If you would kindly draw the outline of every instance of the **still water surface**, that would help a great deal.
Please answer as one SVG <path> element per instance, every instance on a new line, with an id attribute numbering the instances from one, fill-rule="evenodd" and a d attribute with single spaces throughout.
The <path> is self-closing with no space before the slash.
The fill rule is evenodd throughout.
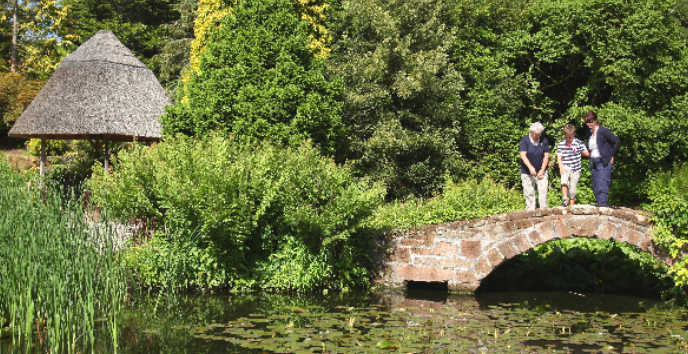
<path id="1" fill-rule="evenodd" d="M 486 293 L 477 295 L 452 295 L 439 291 L 387 291 L 371 294 L 354 294 L 307 297 L 276 295 L 191 296 L 132 302 L 123 324 L 121 351 L 127 353 L 152 353 L 301 352 L 378 352 L 425 353 L 536 352 L 612 352 L 645 353 L 688 352 L 688 310 L 652 300 L 612 295 L 591 295 L 572 293 Z"/>

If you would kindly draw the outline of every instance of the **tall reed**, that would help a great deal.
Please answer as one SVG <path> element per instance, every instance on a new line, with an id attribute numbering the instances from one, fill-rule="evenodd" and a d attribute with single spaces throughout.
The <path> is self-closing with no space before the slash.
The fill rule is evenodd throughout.
<path id="1" fill-rule="evenodd" d="M 0 159 L 0 244 L 0 327 L 11 334 L 11 351 L 63 353 L 117 351 L 117 321 L 119 309 L 126 296 L 125 276 L 117 261 L 112 245 L 111 233 L 89 227 L 81 207 L 75 198 L 66 198 L 48 187 L 42 194 L 39 188 L 28 188 L 27 179 L 10 170 L 4 159 Z"/>

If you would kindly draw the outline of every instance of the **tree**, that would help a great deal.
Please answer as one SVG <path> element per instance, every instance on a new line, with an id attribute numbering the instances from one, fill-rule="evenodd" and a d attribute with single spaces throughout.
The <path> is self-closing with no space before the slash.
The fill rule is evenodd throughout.
<path id="1" fill-rule="evenodd" d="M 489 174 L 497 181 L 513 186 L 520 183 L 519 173 L 518 143 L 532 121 L 540 119 L 542 95 L 534 88 L 539 84 L 526 72 L 519 72 L 513 63 L 516 52 L 511 50 L 510 43 L 528 25 L 522 16 L 528 2 L 522 0 L 516 1 L 491 1 L 473 0 L 460 2 L 452 14 L 456 28 L 457 37 L 452 52 L 452 62 L 465 80 L 465 89 L 461 94 L 462 107 L 458 113 L 456 123 L 461 129 L 456 139 L 456 149 L 461 152 L 467 162 L 460 170 L 451 171 L 455 178 L 469 177 L 479 178 Z"/>
<path id="2" fill-rule="evenodd" d="M 179 13 L 179 18 L 171 23 L 164 25 L 165 31 L 165 37 L 161 44 L 160 52 L 157 56 L 156 61 L 160 62 L 160 70 L 158 78 L 170 97 L 174 97 L 180 76 L 183 68 L 189 64 L 189 55 L 191 44 L 194 38 L 193 25 L 198 4 L 198 0 L 181 0 L 173 6 L 175 11 Z"/>
<path id="3" fill-rule="evenodd" d="M 331 52 L 330 44 L 332 37 L 326 24 L 327 20 L 327 14 L 331 8 L 327 0 L 296 0 L 297 8 L 301 18 L 307 22 L 310 26 L 309 33 L 309 48 L 319 57 L 325 57 Z"/>
<path id="4" fill-rule="evenodd" d="M 6 137 L 7 133 L 16 120 L 39 92 L 44 82 L 37 80 L 29 80 L 21 73 L 8 72 L 0 73 L 0 136 Z"/>
<path id="5" fill-rule="evenodd" d="M 240 135 L 268 139 L 283 145 L 294 145 L 305 139 L 311 139 L 325 154 L 334 155 L 341 150 L 341 143 L 344 131 L 339 114 L 341 105 L 336 99 L 339 92 L 338 80 L 325 76 L 325 65 L 323 59 L 317 58 L 308 46 L 309 31 L 307 22 L 301 20 L 292 2 L 288 0 L 269 0 L 260 2 L 240 1 L 222 18 L 218 27 L 210 33 L 202 50 L 195 47 L 199 54 L 198 69 L 192 56 L 190 77 L 182 90 L 183 97 L 162 119 L 165 134 L 184 133 L 201 137 L 216 129 Z"/>
<path id="6" fill-rule="evenodd" d="M 111 30 L 118 38 L 128 48 L 158 76 L 161 70 L 159 56 L 166 30 L 164 25 L 173 22 L 179 17 L 179 13 L 174 9 L 176 2 L 172 0 L 114 0 L 110 1 L 90 0 L 62 0 L 64 6 L 69 9 L 69 22 L 64 24 L 58 30 L 57 35 L 63 37 L 74 35 L 78 38 L 75 42 L 79 45 L 90 38 L 98 31 L 104 29 Z"/>
<path id="7" fill-rule="evenodd" d="M 17 48 L 18 26 L 18 15 L 19 7 L 18 0 L 13 0 L 15 1 L 10 2 L 12 17 L 12 35 L 11 39 L 10 62 L 10 72 L 16 72 L 17 54 Z"/>
<path id="8" fill-rule="evenodd" d="M 11 18 L 11 14 L 8 1 L 1 1 L 0 4 L 0 70 L 4 71 L 9 70 L 11 45 L 12 35 L 12 24 L 9 18 Z"/>
<path id="9" fill-rule="evenodd" d="M 542 105 L 547 113 L 541 116 L 545 122 L 556 128 L 570 121 L 580 124 L 582 115 L 587 110 L 596 110 L 603 124 L 610 127 L 623 141 L 616 161 L 614 189 L 619 202 L 630 203 L 643 198 L 644 190 L 640 185 L 652 171 L 667 168 L 680 159 L 688 156 L 688 147 L 681 131 L 686 131 L 688 123 L 683 113 L 688 92 L 688 51 L 685 28 L 682 24 L 677 1 L 654 0 L 650 1 L 600 0 L 589 1 L 568 0 L 559 2 L 535 1 L 529 5 L 526 17 L 529 24 L 528 30 L 511 33 L 508 49 L 515 54 L 513 64 L 517 70 L 531 76 L 538 85 L 534 88 L 544 99 Z"/>
<path id="10" fill-rule="evenodd" d="M 403 1 L 353 0 L 344 3 L 337 11 L 337 18 L 333 20 L 333 46 L 330 69 L 345 80 L 344 122 L 350 129 L 348 158 L 353 159 L 359 173 L 384 181 L 392 198 L 413 194 L 427 196 L 439 190 L 443 184 L 445 171 L 459 166 L 463 156 L 456 149 L 456 138 L 461 129 L 456 123 L 462 105 L 460 95 L 464 87 L 463 78 L 456 70 L 450 55 L 457 36 L 451 20 L 452 3 L 423 0 Z"/>
<path id="11" fill-rule="evenodd" d="M 0 35 L 0 48 L 4 49 L 0 57 L 9 63 L 9 71 L 14 72 L 24 72 L 33 78 L 45 79 L 50 75 L 64 55 L 75 48 L 69 36 L 58 39 L 55 35 L 57 29 L 67 20 L 67 11 L 59 2 L 46 0 L 32 1 L 12 1 L 0 1 L 0 19 L 3 29 L 6 28 L 8 32 L 3 31 L 3 35 Z"/>

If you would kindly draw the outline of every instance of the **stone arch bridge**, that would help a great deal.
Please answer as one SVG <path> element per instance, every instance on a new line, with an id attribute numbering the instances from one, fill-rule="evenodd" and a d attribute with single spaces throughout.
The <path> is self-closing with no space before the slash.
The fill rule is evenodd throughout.
<path id="1" fill-rule="evenodd" d="M 658 251 L 652 241 L 652 230 L 651 219 L 644 212 L 625 208 L 596 207 L 588 205 L 577 205 L 569 209 L 560 207 L 502 214 L 486 218 L 430 225 L 415 229 L 395 232 L 388 240 L 377 281 L 385 285 L 402 286 L 406 281 L 447 282 L 451 290 L 475 291 L 479 286 L 481 281 L 503 262 L 540 244 L 556 239 L 574 237 L 582 237 L 606 239 L 629 243 L 651 254 L 666 264 L 672 261 Z"/>

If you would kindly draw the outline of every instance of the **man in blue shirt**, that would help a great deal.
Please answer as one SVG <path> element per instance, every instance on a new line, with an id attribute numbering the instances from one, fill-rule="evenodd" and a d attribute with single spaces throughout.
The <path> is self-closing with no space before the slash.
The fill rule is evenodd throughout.
<path id="1" fill-rule="evenodd" d="M 547 168 L 549 161 L 549 156 L 550 152 L 548 139 L 543 136 L 544 127 L 541 123 L 537 122 L 530 125 L 529 134 L 521 139 L 519 151 L 521 160 L 521 166 L 520 170 L 523 189 L 526 205 L 526 210 L 534 210 L 536 206 L 535 202 L 536 192 L 538 197 L 539 208 L 547 208 L 547 199 L 548 179 Z"/>

